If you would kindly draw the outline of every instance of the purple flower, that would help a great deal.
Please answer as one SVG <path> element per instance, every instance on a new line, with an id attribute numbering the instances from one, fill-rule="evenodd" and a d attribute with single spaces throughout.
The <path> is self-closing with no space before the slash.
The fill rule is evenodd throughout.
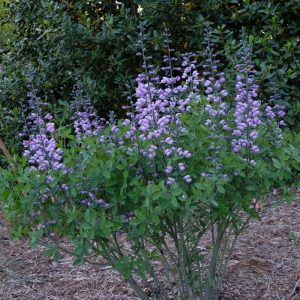
<path id="1" fill-rule="evenodd" d="M 51 184 L 54 180 L 54 178 L 50 175 L 49 174 L 46 178 L 46 182 L 49 184 Z"/>
<path id="2" fill-rule="evenodd" d="M 173 169 L 172 166 L 167 166 L 165 169 L 165 173 L 168 174 L 172 173 Z"/>
<path id="3" fill-rule="evenodd" d="M 277 124 L 278 127 L 282 126 L 286 126 L 286 125 L 285 121 L 281 118 L 284 118 L 286 113 L 285 112 L 285 106 L 280 104 L 281 102 L 280 96 L 277 89 L 276 83 L 272 81 L 271 84 L 271 95 L 269 99 L 269 101 L 270 105 L 267 106 L 265 110 L 266 116 L 271 120 L 276 120 L 278 125 Z M 278 143 L 281 139 L 280 135 L 278 136 Z"/>
<path id="4" fill-rule="evenodd" d="M 172 145 L 174 142 L 172 138 L 170 137 L 168 137 L 165 141 L 167 144 Z"/>
<path id="5" fill-rule="evenodd" d="M 258 146 L 257 145 L 253 145 L 251 148 L 251 150 L 255 153 L 259 153 L 260 150 Z"/>
<path id="6" fill-rule="evenodd" d="M 54 124 L 55 123 L 47 123 L 46 126 L 46 128 L 49 133 L 53 133 L 55 131 Z"/>
<path id="7" fill-rule="evenodd" d="M 188 150 L 184 150 L 186 151 L 183 151 L 182 155 L 187 158 L 190 158 L 192 156 L 190 152 Z"/>
<path id="8" fill-rule="evenodd" d="M 53 116 L 52 115 L 48 113 L 49 114 L 46 114 L 44 118 L 47 120 L 49 120 L 49 121 L 53 119 Z"/>
<path id="9" fill-rule="evenodd" d="M 62 188 L 65 192 L 66 191 L 69 189 L 69 186 L 66 184 L 62 184 Z"/>
<path id="10" fill-rule="evenodd" d="M 173 150 L 172 152 L 172 149 L 168 149 L 164 150 L 165 155 L 168 157 L 172 154 Z"/>
<path id="11" fill-rule="evenodd" d="M 286 125 L 285 121 L 281 120 L 281 122 L 280 120 L 278 124 L 281 126 L 286 126 Z"/>
<path id="12" fill-rule="evenodd" d="M 167 181 L 167 185 L 172 185 L 175 181 L 175 179 L 171 177 L 168 177 Z"/>
<path id="13" fill-rule="evenodd" d="M 233 133 L 231 133 L 235 136 L 241 136 L 242 134 L 241 130 L 237 129 L 233 130 Z"/>
<path id="14" fill-rule="evenodd" d="M 259 134 L 258 133 L 256 130 L 254 130 L 250 132 L 250 137 L 254 140 L 256 140 L 257 139 Z"/>
<path id="15" fill-rule="evenodd" d="M 100 199 L 96 201 L 97 203 L 98 204 L 102 206 L 106 204 L 106 202 L 102 199 Z"/>
<path id="16" fill-rule="evenodd" d="M 94 108 L 91 104 L 87 96 L 84 92 L 82 83 L 78 82 L 74 87 L 73 92 L 73 98 L 76 111 L 75 116 L 73 119 L 74 121 L 73 126 L 78 140 L 82 140 L 89 136 L 96 136 L 102 131 L 103 127 L 98 117 Z"/>
<path id="17" fill-rule="evenodd" d="M 185 169 L 185 164 L 184 163 L 180 163 L 179 162 L 178 167 L 180 171 L 184 171 Z"/>
<path id="18" fill-rule="evenodd" d="M 187 183 L 191 183 L 192 181 L 192 179 L 190 175 L 186 175 L 183 177 L 184 179 Z"/>

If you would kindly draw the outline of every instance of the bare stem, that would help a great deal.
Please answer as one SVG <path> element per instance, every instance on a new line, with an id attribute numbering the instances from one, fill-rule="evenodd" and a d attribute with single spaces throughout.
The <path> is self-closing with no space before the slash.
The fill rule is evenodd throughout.
<path id="1" fill-rule="evenodd" d="M 13 170 L 16 170 L 16 167 L 14 163 L 13 164 L 13 159 L 4 142 L 1 138 L 0 136 L 0 148 L 2 151 L 4 155 L 7 159 L 8 160 L 10 165 Z"/>

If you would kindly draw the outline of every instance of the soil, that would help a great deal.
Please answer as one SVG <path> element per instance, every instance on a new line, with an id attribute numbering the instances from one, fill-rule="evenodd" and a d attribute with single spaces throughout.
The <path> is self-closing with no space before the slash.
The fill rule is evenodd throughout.
<path id="1" fill-rule="evenodd" d="M 240 236 L 229 264 L 228 272 L 223 285 L 221 299 L 232 300 L 272 299 L 289 300 L 300 300 L 300 194 L 296 200 L 290 204 L 285 203 L 278 205 L 272 204 L 263 208 L 261 212 L 261 220 L 255 220 L 251 222 L 245 232 Z M 44 247 L 40 246 L 31 250 L 26 240 L 21 240 L 14 242 L 9 238 L 8 231 L 4 218 L 0 215 L 0 299 L 6 300 L 13 299 L 30 299 L 73 300 L 77 299 L 84 300 L 92 299 L 107 300 L 132 300 L 139 299 L 130 288 L 123 282 L 121 277 L 103 261 L 102 267 L 89 265 L 73 266 L 71 256 L 65 255 L 57 264 L 42 254 Z"/>

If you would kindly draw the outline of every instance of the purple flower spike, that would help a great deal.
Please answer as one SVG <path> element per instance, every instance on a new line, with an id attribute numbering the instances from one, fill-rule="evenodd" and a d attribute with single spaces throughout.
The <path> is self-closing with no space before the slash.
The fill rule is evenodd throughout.
<path id="1" fill-rule="evenodd" d="M 44 119 L 35 113 L 32 113 L 28 118 L 31 122 L 32 126 L 30 129 L 28 140 L 24 140 L 23 144 L 26 149 L 23 154 L 28 160 L 31 170 L 37 169 L 41 171 L 50 170 L 62 170 L 67 173 L 67 169 L 62 162 L 62 149 L 56 148 L 56 140 L 52 137 L 48 135 L 55 132 L 54 123 L 47 123 L 43 120 L 45 119 L 49 119 L 50 115 L 48 113 L 46 116 Z M 47 178 L 47 183 L 50 184 L 54 179 L 49 175 Z"/>
<path id="2" fill-rule="evenodd" d="M 251 55 L 251 51 L 248 47 L 245 42 L 244 42 L 240 50 L 239 55 L 242 62 L 236 66 L 238 73 L 236 80 L 236 106 L 234 114 L 236 127 L 237 128 L 233 130 L 232 135 L 237 138 L 232 140 L 232 148 L 234 152 L 239 152 L 243 148 L 249 148 L 253 153 L 257 153 L 260 151 L 257 145 L 253 142 L 260 136 L 256 128 L 261 124 L 260 115 L 260 101 L 254 100 L 257 96 L 258 86 L 255 82 L 254 74 L 256 73 L 250 61 Z"/>

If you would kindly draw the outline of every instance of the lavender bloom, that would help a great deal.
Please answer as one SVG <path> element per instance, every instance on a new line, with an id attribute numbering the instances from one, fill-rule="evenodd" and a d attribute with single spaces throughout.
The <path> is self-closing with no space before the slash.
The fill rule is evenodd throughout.
<path id="1" fill-rule="evenodd" d="M 224 101 L 223 97 L 224 98 L 228 95 L 228 91 L 222 87 L 225 82 L 225 77 L 224 72 L 218 71 L 219 60 L 216 59 L 216 54 L 214 54 L 214 45 L 212 41 L 212 30 L 207 26 L 205 30 L 206 34 L 204 44 L 206 48 L 205 53 L 206 63 L 202 66 L 205 70 L 203 73 L 204 78 L 202 81 L 205 91 L 206 96 L 209 103 L 205 107 L 205 111 L 209 114 L 208 119 L 205 123 L 206 126 L 208 126 L 215 131 L 224 130 L 229 130 L 227 123 L 223 121 L 221 125 L 220 116 L 225 116 L 228 110 L 227 105 Z"/>
<path id="2" fill-rule="evenodd" d="M 172 185 L 175 181 L 175 179 L 171 177 L 168 177 L 167 181 L 167 185 Z"/>
<path id="3" fill-rule="evenodd" d="M 50 175 L 49 174 L 46 178 L 46 182 L 49 184 L 51 184 L 54 180 L 54 178 Z"/>
<path id="4" fill-rule="evenodd" d="M 254 140 L 256 140 L 257 139 L 259 135 L 257 131 L 255 130 L 254 130 L 250 132 L 249 136 Z"/>
<path id="5" fill-rule="evenodd" d="M 190 175 L 186 175 L 183 177 L 184 179 L 187 183 L 191 183 L 192 181 L 192 179 Z"/>
<path id="6" fill-rule="evenodd" d="M 112 128 L 113 133 L 119 136 L 113 140 L 113 145 L 121 138 L 124 140 L 134 141 L 144 146 L 137 148 L 142 156 L 151 161 L 157 156 L 158 152 L 163 154 L 166 159 L 177 153 L 182 158 L 190 158 L 192 154 L 186 149 L 179 149 L 177 136 L 185 131 L 180 120 L 181 114 L 189 110 L 189 104 L 192 99 L 196 99 L 196 92 L 198 91 L 199 79 L 199 74 L 196 70 L 196 63 L 193 53 L 184 54 L 182 66 L 174 68 L 173 64 L 177 62 L 178 58 L 172 56 L 172 50 L 164 57 L 165 66 L 160 69 L 164 73 L 161 77 L 153 65 L 149 63 L 150 58 L 145 55 L 145 48 L 141 39 L 140 44 L 143 60 L 143 68 L 144 72 L 138 75 L 136 79 L 137 85 L 134 96 L 137 98 L 134 105 L 131 98 L 132 108 L 132 112 L 127 113 L 127 119 L 123 121 L 123 126 L 127 127 L 126 133 L 121 137 L 121 133 L 115 131 L 115 127 Z M 165 173 L 170 174 L 174 170 L 169 166 L 165 166 Z M 157 175 L 157 170 L 153 167 L 152 173 Z M 147 147 L 144 142 L 149 142 Z M 172 182 L 171 178 L 168 182 Z"/>
<path id="7" fill-rule="evenodd" d="M 66 184 L 62 184 L 62 189 L 65 191 L 69 190 L 69 186 Z"/>
<path id="8" fill-rule="evenodd" d="M 183 156 L 186 158 L 190 158 L 192 156 L 190 152 L 187 150 L 186 149 L 183 153 Z"/>
<path id="9" fill-rule="evenodd" d="M 271 119 L 275 119 L 276 115 L 273 111 L 272 107 L 271 106 L 267 106 L 265 110 L 267 117 L 269 117 Z"/>
<path id="10" fill-rule="evenodd" d="M 100 199 L 95 202 L 104 208 L 108 208 L 111 206 L 109 204 L 102 199 Z"/>
<path id="11" fill-rule="evenodd" d="M 167 166 L 165 170 L 165 173 L 168 174 L 172 173 L 173 169 L 171 166 Z"/>
<path id="12" fill-rule="evenodd" d="M 167 149 L 165 150 L 164 151 L 165 154 L 168 158 L 172 153 L 173 151 L 171 149 Z"/>
<path id="13" fill-rule="evenodd" d="M 101 198 L 100 199 L 97 197 L 95 192 L 96 192 L 100 191 L 96 188 L 94 189 L 88 189 L 86 186 L 86 185 L 79 184 L 78 188 L 82 188 L 86 189 L 81 191 L 82 195 L 84 195 L 85 199 L 81 200 L 81 204 L 91 207 L 95 207 L 99 206 L 106 209 L 110 208 L 111 205 Z M 88 179 L 87 177 L 86 179 Z"/>
<path id="14" fill-rule="evenodd" d="M 56 147 L 56 140 L 52 137 L 47 135 L 47 132 L 53 134 L 55 130 L 54 123 L 45 123 L 43 119 L 39 115 L 32 113 L 29 117 L 31 127 L 30 128 L 28 140 L 23 140 L 23 145 L 25 149 L 23 155 L 28 158 L 28 161 L 30 166 L 30 170 L 34 170 L 37 169 L 41 171 L 44 171 L 48 169 L 55 170 L 63 170 L 66 174 L 67 169 L 62 162 L 62 150 Z M 49 184 L 53 180 L 51 176 L 47 176 L 47 181 Z M 47 114 L 47 120 L 49 120 L 50 114 Z"/>
<path id="15" fill-rule="evenodd" d="M 259 153 L 259 148 L 255 145 L 255 141 L 258 137 L 258 131 L 254 130 L 261 124 L 260 115 L 260 101 L 256 100 L 258 87 L 254 79 L 255 71 L 250 61 L 251 56 L 251 52 L 247 45 L 244 42 L 239 52 L 241 63 L 236 66 L 238 73 L 236 80 L 236 106 L 234 114 L 236 127 L 231 134 L 237 138 L 232 140 L 232 147 L 234 152 L 239 152 L 243 148 L 249 149 L 254 153 Z"/>
<path id="16" fill-rule="evenodd" d="M 285 126 L 286 124 L 283 119 L 285 116 L 285 109 L 286 109 L 284 105 L 280 104 L 281 102 L 280 96 L 277 90 L 275 82 L 271 82 L 271 95 L 269 99 L 269 103 L 271 104 L 266 107 L 265 112 L 267 117 L 272 120 L 276 119 L 278 123 L 279 126 Z"/>
<path id="17" fill-rule="evenodd" d="M 96 119 L 96 114 L 97 113 L 93 112 L 92 106 L 87 109 L 90 111 L 83 111 L 77 112 L 75 118 L 74 122 L 74 126 L 75 132 L 78 138 L 79 139 L 83 138 L 83 139 L 89 136 L 95 136 L 99 134 L 103 128 L 98 122 Z"/>
<path id="18" fill-rule="evenodd" d="M 46 126 L 46 128 L 49 133 L 53 133 L 55 131 L 54 124 L 55 123 L 47 123 Z"/>
<path id="19" fill-rule="evenodd" d="M 184 171 L 185 169 L 186 168 L 184 163 L 180 163 L 179 162 L 178 167 L 180 171 Z"/>
<path id="20" fill-rule="evenodd" d="M 84 92 L 82 82 L 78 81 L 73 90 L 73 97 L 74 101 L 72 107 L 76 110 L 75 117 L 73 117 L 74 122 L 73 125 L 78 140 L 82 140 L 89 136 L 97 136 L 103 130 L 103 126 L 98 118 L 95 110 L 91 103 L 89 98 Z"/>

